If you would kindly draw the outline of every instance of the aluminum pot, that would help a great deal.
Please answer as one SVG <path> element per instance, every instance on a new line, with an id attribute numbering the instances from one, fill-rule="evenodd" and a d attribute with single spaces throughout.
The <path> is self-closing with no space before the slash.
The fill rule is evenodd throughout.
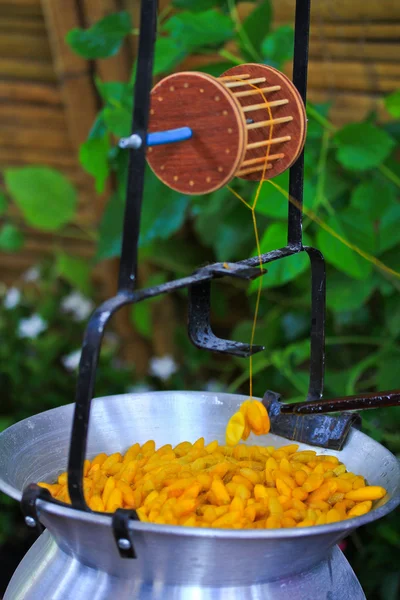
<path id="1" fill-rule="evenodd" d="M 220 530 L 165 526 L 136 522 L 131 524 L 138 559 L 121 559 L 115 545 L 109 516 L 82 512 L 45 502 L 39 503 L 41 521 L 47 528 L 30 558 L 31 576 L 19 576 L 17 588 L 12 582 L 5 598 L 89 598 L 88 591 L 81 597 L 75 588 L 74 595 L 42 595 L 46 574 L 53 573 L 47 585 L 54 587 L 61 577 L 69 576 L 76 583 L 76 572 L 88 569 L 99 586 L 95 599 L 112 597 L 100 594 L 100 588 L 109 589 L 110 582 L 118 582 L 120 592 L 113 598 L 222 598 L 286 598 L 282 591 L 282 582 L 300 581 L 306 574 L 310 581 L 322 566 L 334 558 L 339 566 L 341 558 L 333 547 L 354 529 L 384 516 L 400 503 L 400 463 L 388 450 L 361 432 L 352 430 L 343 451 L 335 452 L 321 449 L 320 453 L 335 454 L 351 471 L 363 475 L 370 483 L 386 487 L 388 493 L 369 514 L 354 519 L 318 527 L 271 530 Z M 173 445 L 185 440 L 194 441 L 203 435 L 208 442 L 215 439 L 224 444 L 225 423 L 247 397 L 231 394 L 176 391 L 118 395 L 95 399 L 92 404 L 88 443 L 88 458 L 100 452 L 124 452 L 132 443 L 155 439 L 157 446 L 169 443 Z M 30 482 L 55 480 L 59 473 L 66 470 L 73 411 L 73 404 L 39 414 L 18 423 L 0 434 L 0 490 L 20 501 L 23 488 Z M 347 563 L 342 569 L 341 582 L 334 583 L 331 569 L 326 571 L 325 585 L 344 588 L 338 598 L 364 598 L 351 589 L 347 576 L 353 581 L 353 574 Z M 283 446 L 288 440 L 274 435 L 260 437 L 250 436 L 248 443 Z M 335 598 L 331 595 L 302 596 L 298 582 L 296 598 Z M 281 593 L 270 595 L 273 585 L 280 587 Z M 198 590 L 188 595 L 180 593 L 185 589 Z M 210 597 L 210 590 L 218 590 Z M 315 580 L 322 581 L 320 574 Z"/>

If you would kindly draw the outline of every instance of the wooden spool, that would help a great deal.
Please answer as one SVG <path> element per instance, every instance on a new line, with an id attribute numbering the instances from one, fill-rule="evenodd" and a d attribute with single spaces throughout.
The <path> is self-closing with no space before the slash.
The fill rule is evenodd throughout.
<path id="1" fill-rule="evenodd" d="M 299 156 L 304 146 L 306 133 L 306 116 L 305 109 L 298 91 L 286 76 L 272 67 L 256 64 L 245 64 L 229 69 L 219 79 L 203 73 L 191 72 L 176 73 L 160 81 L 152 90 L 149 132 L 163 131 L 187 126 L 193 130 L 192 139 L 172 144 L 149 147 L 147 153 L 148 164 L 156 175 L 169 187 L 184 194 L 200 195 L 212 192 L 224 186 L 235 176 L 254 181 L 275 177 L 290 167 Z"/>

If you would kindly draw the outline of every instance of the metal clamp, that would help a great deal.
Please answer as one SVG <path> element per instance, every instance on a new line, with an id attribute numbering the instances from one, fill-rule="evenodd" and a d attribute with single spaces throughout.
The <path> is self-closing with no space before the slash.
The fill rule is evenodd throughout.
<path id="1" fill-rule="evenodd" d="M 50 492 L 46 489 L 41 487 L 36 484 L 32 483 L 25 488 L 22 495 L 21 503 L 20 503 L 22 512 L 24 516 L 25 523 L 30 529 L 35 529 L 38 535 L 42 533 L 44 529 L 40 522 L 37 504 L 37 499 L 48 501 L 52 499 Z"/>
<path id="2" fill-rule="evenodd" d="M 112 527 L 114 536 L 120 556 L 124 558 L 136 559 L 137 557 L 134 546 L 131 533 L 129 529 L 129 523 L 130 519 L 137 521 L 139 521 L 139 518 L 135 510 L 117 509 L 112 517 Z"/>

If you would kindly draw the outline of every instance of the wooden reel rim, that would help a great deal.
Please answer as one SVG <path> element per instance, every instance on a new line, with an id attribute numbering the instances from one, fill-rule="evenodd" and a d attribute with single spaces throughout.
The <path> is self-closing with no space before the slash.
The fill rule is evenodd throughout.
<path id="1" fill-rule="evenodd" d="M 297 89 L 288 77 L 273 67 L 256 63 L 248 63 L 233 67 L 222 74 L 221 77 L 244 75 L 249 75 L 251 79 L 264 77 L 266 81 L 255 86 L 250 86 L 243 85 L 236 89 L 230 89 L 234 93 L 240 91 L 252 90 L 256 87 L 260 89 L 271 87 L 280 86 L 280 90 L 264 94 L 267 101 L 272 102 L 288 100 L 287 104 L 270 108 L 273 119 L 278 118 L 293 117 L 292 121 L 273 125 L 272 138 L 289 138 L 291 139 L 270 146 L 269 156 L 283 153 L 284 157 L 270 163 L 272 167 L 265 171 L 264 178 L 269 179 L 275 177 L 290 168 L 300 155 L 304 147 L 306 137 L 307 125 L 306 111 L 301 97 Z M 248 129 L 248 144 L 259 143 L 269 139 L 270 126 L 257 129 Z M 247 149 L 244 161 L 258 159 L 260 168 L 267 155 L 268 146 L 264 146 L 254 149 Z M 242 109 L 255 104 L 265 104 L 264 99 L 261 93 L 238 98 Z M 245 117 L 251 117 L 257 122 L 270 120 L 270 112 L 265 107 L 245 113 Z M 243 175 L 239 174 L 235 175 L 246 180 L 260 181 L 263 176 L 263 169 Z"/>
<path id="2" fill-rule="evenodd" d="M 192 72 L 179 72 L 166 77 L 155 86 L 151 93 L 151 103 L 149 125 L 149 133 L 186 126 L 192 129 L 194 137 L 184 142 L 153 147 L 147 149 L 147 160 L 150 167 L 158 178 L 169 187 L 181 193 L 192 195 L 206 194 L 221 188 L 232 179 L 243 161 L 247 144 L 247 134 L 245 117 L 238 101 L 226 87 L 217 79 L 204 73 Z"/>

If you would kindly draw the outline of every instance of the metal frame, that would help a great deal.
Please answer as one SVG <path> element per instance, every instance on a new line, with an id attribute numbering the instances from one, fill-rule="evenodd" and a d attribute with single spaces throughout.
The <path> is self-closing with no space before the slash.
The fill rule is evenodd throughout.
<path id="1" fill-rule="evenodd" d="M 97 308 L 91 316 L 85 332 L 79 369 L 68 465 L 68 487 L 72 508 L 89 512 L 83 493 L 83 467 L 86 451 L 91 402 L 94 395 L 96 372 L 103 335 L 110 318 L 123 306 L 177 290 L 185 287 L 189 288 L 189 313 L 188 334 L 193 343 L 203 349 L 241 356 L 247 356 L 264 348 L 218 338 L 213 334 L 210 322 L 210 283 L 212 279 L 229 276 L 249 280 L 266 273 L 259 266 L 302 252 L 307 252 L 310 259 L 312 280 L 310 385 L 307 399 L 311 401 L 321 397 L 323 388 L 324 362 L 325 284 L 325 268 L 323 256 L 317 249 L 302 246 L 302 216 L 304 152 L 290 169 L 289 195 L 296 199 L 296 205 L 288 201 L 288 243 L 286 247 L 235 263 L 216 263 L 198 270 L 190 276 L 142 290 L 135 290 L 137 265 L 137 250 L 140 227 L 140 217 L 143 194 L 152 73 L 157 20 L 157 0 L 142 0 L 137 74 L 134 95 L 134 108 L 132 126 L 132 135 L 138 143 L 130 149 L 129 170 L 123 230 L 123 237 L 117 294 Z M 306 101 L 309 26 L 310 20 L 310 0 L 296 0 L 296 11 L 294 70 L 293 80 L 304 102 Z M 29 495 L 25 496 L 25 505 Z"/>
<path id="2" fill-rule="evenodd" d="M 216 263 L 197 270 L 190 276 L 145 289 L 136 290 L 137 256 L 147 145 L 151 143 L 147 132 L 149 119 L 150 97 L 157 18 L 157 0 L 142 0 L 139 47 L 132 127 L 132 135 L 119 145 L 130 152 L 129 167 L 120 268 L 117 294 L 100 305 L 91 316 L 85 332 L 79 369 L 68 465 L 68 487 L 72 508 L 90 512 L 85 500 L 83 489 L 83 469 L 86 452 L 91 403 L 94 393 L 97 366 L 104 332 L 111 317 L 122 307 L 183 288 L 189 288 L 188 335 L 195 346 L 206 350 L 244 357 L 264 349 L 264 347 L 219 338 L 213 333 L 210 321 L 211 293 L 211 280 L 227 276 L 250 280 L 267 273 L 259 266 L 305 251 L 310 259 L 311 273 L 311 350 L 309 387 L 306 402 L 300 405 L 282 405 L 278 393 L 267 392 L 263 401 L 268 408 L 272 424 L 278 421 L 280 432 L 287 426 L 288 434 L 296 430 L 296 440 L 338 449 L 342 447 L 351 426 L 359 426 L 359 419 L 352 414 L 332 417 L 315 414 L 334 410 L 368 408 L 379 399 L 383 405 L 399 404 L 400 394 L 395 392 L 319 402 L 323 393 L 325 350 L 325 299 L 326 279 L 324 258 L 319 250 L 302 245 L 302 220 L 304 161 L 304 150 L 290 170 L 289 182 L 288 227 L 287 246 L 262 255 L 233 263 Z M 296 0 L 293 81 L 302 98 L 306 102 L 310 8 L 311 0 Z M 135 511 L 119 509 L 113 514 L 112 527 L 120 557 L 137 558 L 129 530 L 129 521 L 139 519 Z M 57 504 L 65 505 L 52 498 L 48 491 L 32 483 L 24 490 L 21 505 L 27 525 L 41 532 L 36 503 L 38 499 Z M 283 414 L 294 411 L 298 406 L 298 413 L 314 413 L 293 427 L 293 421 L 299 416 Z"/>

